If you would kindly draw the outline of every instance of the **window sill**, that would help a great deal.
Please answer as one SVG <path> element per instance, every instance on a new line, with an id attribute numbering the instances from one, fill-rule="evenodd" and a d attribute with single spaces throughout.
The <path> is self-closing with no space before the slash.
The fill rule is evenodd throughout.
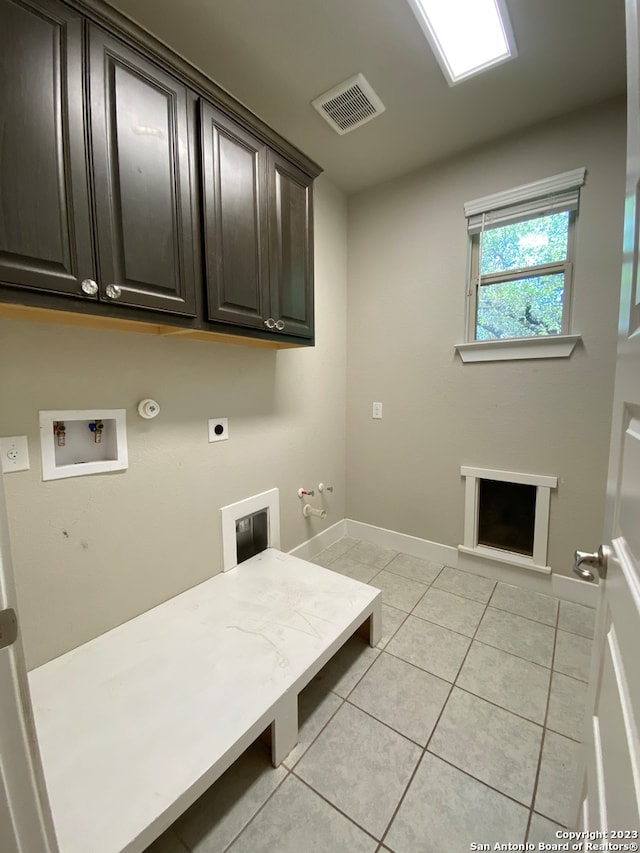
<path id="1" fill-rule="evenodd" d="M 462 361 L 466 363 L 485 361 L 555 358 L 566 358 L 571 355 L 576 345 L 581 339 L 581 335 L 563 335 L 557 336 L 522 338 L 502 340 L 477 341 L 456 345 L 455 347 Z"/>
<path id="2" fill-rule="evenodd" d="M 542 574 L 551 574 L 551 569 L 549 566 L 539 565 L 534 563 L 533 559 L 519 554 L 503 551 L 499 549 L 478 545 L 474 548 L 468 547 L 460 544 L 457 549 L 459 553 L 465 554 L 482 559 L 501 563 L 505 563 L 514 567 L 527 569 Z"/>

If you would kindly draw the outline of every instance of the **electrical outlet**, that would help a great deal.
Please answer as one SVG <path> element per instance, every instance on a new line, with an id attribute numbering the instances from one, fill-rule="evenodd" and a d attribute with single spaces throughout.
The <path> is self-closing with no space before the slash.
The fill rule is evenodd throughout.
<path id="1" fill-rule="evenodd" d="M 0 437 L 0 455 L 2 462 L 2 471 L 6 473 L 26 470 L 30 469 L 28 450 L 27 436 L 10 436 L 8 437 Z"/>
<path id="2" fill-rule="evenodd" d="M 382 414 L 382 402 L 373 402 L 372 407 L 372 418 L 377 419 L 382 419 L 383 415 Z"/>
<path id="3" fill-rule="evenodd" d="M 208 420 L 209 442 L 221 441 L 229 439 L 228 418 L 213 418 Z"/>

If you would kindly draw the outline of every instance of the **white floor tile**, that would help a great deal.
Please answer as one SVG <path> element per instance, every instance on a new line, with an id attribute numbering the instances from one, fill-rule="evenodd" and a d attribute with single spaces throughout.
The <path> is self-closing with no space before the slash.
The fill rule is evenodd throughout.
<path id="1" fill-rule="evenodd" d="M 244 753 L 229 769 L 174 825 L 175 834 L 194 853 L 220 853 L 247 824 L 287 775 L 285 767 L 273 768 L 267 750 L 260 744 L 256 744 Z"/>
<path id="2" fill-rule="evenodd" d="M 401 624 L 406 620 L 407 616 L 406 612 L 382 603 L 382 636 L 376 648 L 384 649 Z"/>
<path id="3" fill-rule="evenodd" d="M 488 607 L 476 634 L 476 639 L 482 642 L 546 667 L 551 667 L 555 632 L 553 628 L 517 615 Z"/>
<path id="4" fill-rule="evenodd" d="M 339 696 L 346 698 L 379 654 L 381 650 L 372 648 L 362 636 L 356 634 L 348 640 L 345 644 L 320 671 L 314 679 L 322 684 L 324 690 L 331 690 Z"/>
<path id="5" fill-rule="evenodd" d="M 370 580 L 371 586 L 381 590 L 383 603 L 404 611 L 410 612 L 428 589 L 426 585 L 387 571 L 383 569 Z"/>
<path id="6" fill-rule="evenodd" d="M 544 724 L 548 696 L 551 670 L 474 640 L 456 682 L 457 686 L 539 724 Z"/>
<path id="7" fill-rule="evenodd" d="M 563 631 L 558 629 L 553 666 L 554 670 L 583 681 L 588 682 L 592 650 L 592 640 L 587 638 Z"/>
<path id="8" fill-rule="evenodd" d="M 583 739 L 587 697 L 587 683 L 583 682 L 557 672 L 553 672 L 547 723 L 548 728 L 579 742 Z"/>
<path id="9" fill-rule="evenodd" d="M 409 616 L 386 647 L 386 651 L 447 681 L 453 682 L 459 671 L 463 660 L 471 641 L 467 637 L 413 616 Z"/>
<path id="10" fill-rule="evenodd" d="M 484 604 L 433 587 L 428 590 L 412 612 L 416 616 L 472 638 L 485 611 Z"/>
<path id="11" fill-rule="evenodd" d="M 574 792 L 576 788 L 579 756 L 581 748 L 579 744 L 563 736 L 547 730 L 544 743 L 534 810 L 566 827 L 573 821 L 572 809 Z"/>
<path id="12" fill-rule="evenodd" d="M 343 851 L 347 853 L 375 853 L 378 843 L 332 807 L 297 778 L 290 776 L 248 827 L 229 849 L 228 853 L 323 853 Z"/>
<path id="13" fill-rule="evenodd" d="M 314 789 L 377 838 L 381 838 L 407 785 L 421 754 L 419 747 L 355 707 L 345 703 L 296 766 L 296 773 Z"/>
<path id="14" fill-rule="evenodd" d="M 397 555 L 396 551 L 385 549 L 368 542 L 361 541 L 357 544 L 348 550 L 349 556 L 354 559 L 372 566 L 379 570 L 385 568 L 390 561 Z"/>
<path id="15" fill-rule="evenodd" d="M 443 568 L 441 564 L 434 563 L 430 561 L 404 554 L 399 554 L 386 566 L 386 570 L 428 585 L 434 581 Z"/>
<path id="16" fill-rule="evenodd" d="M 369 565 L 357 561 L 351 558 L 348 551 L 347 553 L 332 560 L 329 566 L 332 570 L 351 577 L 364 583 L 368 583 L 374 576 L 378 574 L 378 569 Z"/>
<path id="17" fill-rule="evenodd" d="M 349 701 L 420 745 L 425 746 L 434 727 L 451 688 L 450 684 L 396 657 L 382 653 L 349 697 Z"/>
<path id="18" fill-rule="evenodd" d="M 474 777 L 528 806 L 532 802 L 543 728 L 454 687 L 430 742 L 429 750 Z"/>
<path id="19" fill-rule="evenodd" d="M 284 760 L 284 765 L 289 768 L 293 768 L 320 731 L 341 705 L 343 700 L 333 692 L 329 691 L 323 682 L 314 679 L 301 693 L 298 700 L 299 718 L 299 742 Z"/>
<path id="20" fill-rule="evenodd" d="M 488 602 L 495 586 L 495 581 L 467 572 L 460 571 L 446 566 L 434 581 L 434 587 L 484 603 Z"/>
<path id="21" fill-rule="evenodd" d="M 540 594 L 511 585 L 503 583 L 498 583 L 490 601 L 491 607 L 511 612 L 545 624 L 555 628 L 558 610 L 558 599 L 550 596 Z"/>
<path id="22" fill-rule="evenodd" d="M 573 602 L 562 601 L 560 604 L 560 611 L 558 627 L 562 630 L 593 639 L 594 634 L 595 620 L 596 610 Z"/>
<path id="23" fill-rule="evenodd" d="M 565 828 L 534 812 L 531 817 L 531 821 L 527 841 L 536 845 L 542 844 L 557 844 L 561 842 L 556 832 Z"/>
<path id="24" fill-rule="evenodd" d="M 410 785 L 407 793 L 385 839 L 390 848 L 397 853 L 458 853 L 471 850 L 471 843 L 492 845 L 497 842 L 520 843 L 524 841 L 528 815 L 527 809 L 487 787 L 433 755 L 426 753 Z"/>

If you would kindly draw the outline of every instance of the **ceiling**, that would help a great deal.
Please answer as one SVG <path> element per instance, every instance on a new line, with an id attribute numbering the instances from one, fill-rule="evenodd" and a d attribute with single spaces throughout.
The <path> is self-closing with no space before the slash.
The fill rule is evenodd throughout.
<path id="1" fill-rule="evenodd" d="M 518 50 L 518 58 L 449 88 L 406 0 L 180 0 L 111 0 L 112 4 L 186 58 L 324 168 L 330 179 L 349 194 L 541 121 L 606 100 L 625 91 L 624 0 L 506 0 Z M 338 136 L 310 105 L 312 98 L 361 71 L 387 107 L 381 116 L 343 136 Z"/>

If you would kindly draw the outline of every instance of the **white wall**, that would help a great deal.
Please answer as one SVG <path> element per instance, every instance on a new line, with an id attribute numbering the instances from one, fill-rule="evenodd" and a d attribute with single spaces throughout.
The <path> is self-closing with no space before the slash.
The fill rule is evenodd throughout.
<path id="1" fill-rule="evenodd" d="M 316 348 L 281 352 L 7 320 L 0 321 L 0 435 L 28 434 L 32 470 L 5 476 L 21 621 L 29 664 L 32 668 L 220 571 L 219 507 L 275 486 L 281 489 L 282 547 L 287 550 L 345 516 L 453 546 L 462 542 L 463 488 L 458 469 L 464 464 L 555 474 L 560 480 L 551 511 L 550 562 L 556 572 L 569 573 L 572 549 L 598 547 L 601 533 L 616 329 L 616 299 L 620 265 L 625 127 L 624 104 L 615 103 L 548 124 L 351 198 L 347 225 L 347 200 L 323 177 L 315 183 Z M 584 341 L 569 360 L 462 365 L 452 347 L 463 339 L 466 241 L 463 201 L 585 164 L 589 172 L 580 212 L 573 325 Z M 93 407 L 128 409 L 130 468 L 124 473 L 41 483 L 37 410 Z M 323 480 L 335 484 L 326 522 L 303 519 L 296 489 Z M 207 417 L 228 416 L 231 440 L 214 444 L 207 443 Z M 135 413 L 136 402 L 147 395 L 159 400 L 163 412 L 155 421 L 143 422 Z M 384 402 L 384 420 L 371 420 L 371 401 Z"/>
<path id="2" fill-rule="evenodd" d="M 554 571 L 569 575 L 573 548 L 596 549 L 601 540 L 615 349 L 621 253 L 625 155 L 625 104 L 619 101 L 554 121 L 349 198 L 348 398 L 347 403 L 348 517 L 455 547 L 463 541 L 463 485 L 459 466 L 466 465 L 556 475 L 560 480 L 551 505 L 549 561 Z M 462 364 L 453 347 L 463 341 L 467 244 L 463 202 L 551 175 L 585 165 L 589 176 L 581 197 L 574 282 L 573 327 L 584 339 L 570 359 Z M 383 401 L 384 419 L 371 420 L 371 401 Z"/>
<path id="3" fill-rule="evenodd" d="M 345 516 L 346 282 L 346 199 L 322 176 L 315 184 L 316 348 L 276 351 L 154 337 L 127 332 L 97 331 L 0 319 L 0 435 L 27 434 L 32 469 L 5 477 L 22 630 L 30 668 L 58 655 L 221 570 L 219 507 L 276 486 L 280 488 L 282 548 L 288 550 Z M 127 409 L 129 469 L 123 473 L 41 482 L 38 419 L 39 409 L 89 409 L 93 407 Z M 324 499 L 329 512 L 326 522 L 303 519 L 296 488 L 316 484 L 321 480 L 335 484 L 335 491 Z M 216 416 L 229 417 L 230 441 L 208 444 L 206 419 Z M 137 417 L 136 402 L 148 395 L 160 401 L 162 414 L 151 422 Z"/>

